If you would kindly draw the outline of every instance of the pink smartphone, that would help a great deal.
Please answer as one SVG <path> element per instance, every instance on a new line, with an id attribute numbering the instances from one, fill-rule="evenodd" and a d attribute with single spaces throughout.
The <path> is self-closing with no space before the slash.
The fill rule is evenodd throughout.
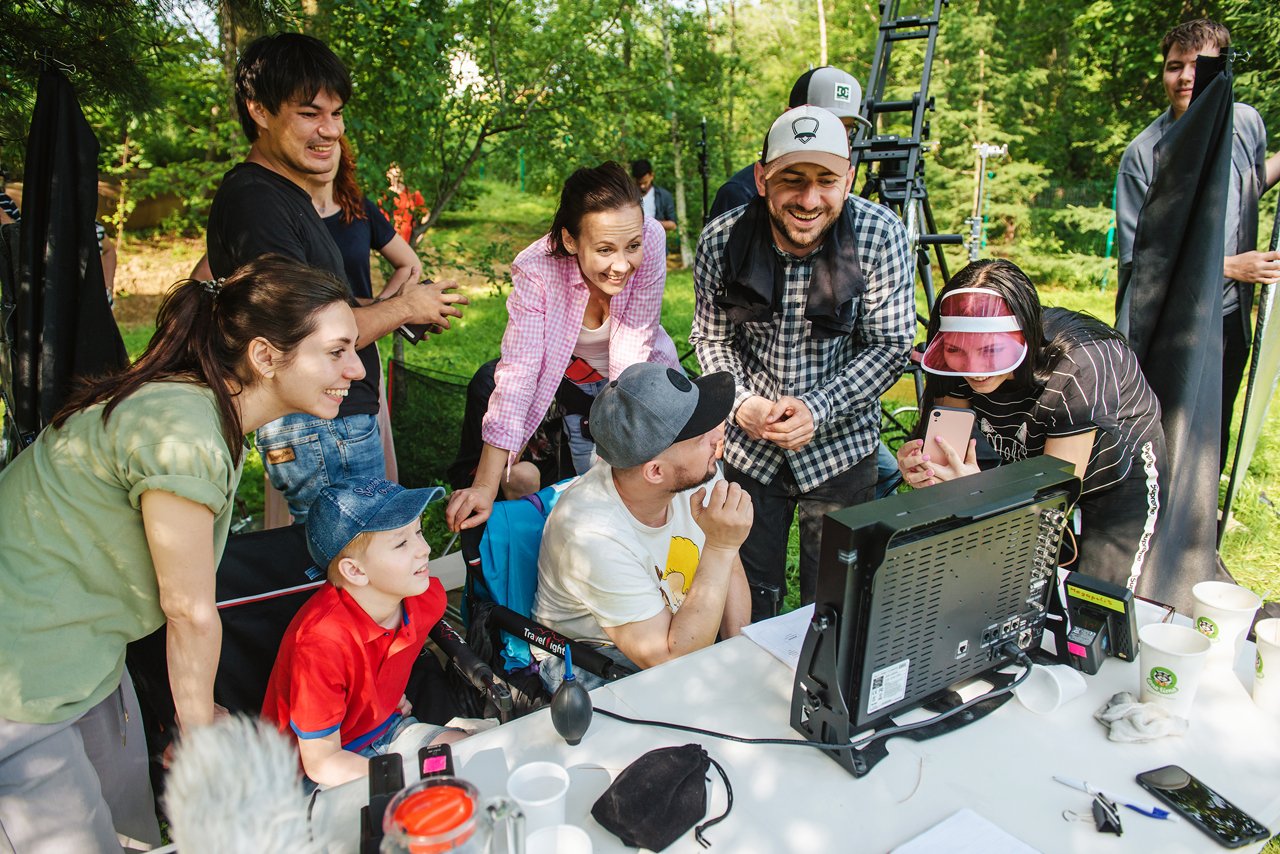
<path id="1" fill-rule="evenodd" d="M 966 453 L 975 417 L 974 413 L 971 409 L 941 406 L 935 406 L 929 414 L 923 449 L 923 453 L 931 455 L 939 455 L 943 453 L 941 447 L 933 440 L 940 435 L 963 459 Z"/>

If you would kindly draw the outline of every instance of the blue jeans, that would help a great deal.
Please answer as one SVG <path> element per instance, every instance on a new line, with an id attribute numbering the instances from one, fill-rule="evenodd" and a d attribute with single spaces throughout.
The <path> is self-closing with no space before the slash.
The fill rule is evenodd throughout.
<path id="1" fill-rule="evenodd" d="M 896 456 L 882 440 L 877 447 L 877 481 L 874 498 L 879 499 L 894 493 L 898 485 L 902 483 L 901 473 L 898 467 Z"/>
<path id="2" fill-rule="evenodd" d="M 307 414 L 291 414 L 261 427 L 257 432 L 257 445 L 271 484 L 285 496 L 295 523 L 304 523 L 312 503 L 324 487 L 354 478 L 385 477 L 385 463 L 381 438 L 376 416 L 361 414 L 326 420 Z"/>
<path id="3" fill-rule="evenodd" d="M 421 747 L 431 743 L 434 739 L 446 732 L 462 732 L 464 730 L 419 722 L 413 715 L 400 717 L 378 738 L 358 751 L 359 755 L 369 758 L 384 755 L 390 751 L 394 742 L 410 727 L 417 726 L 421 731 L 416 738 L 417 744 L 413 745 L 410 751 L 411 755 Z"/>
<path id="4" fill-rule="evenodd" d="M 580 475 L 584 474 L 590 469 L 594 455 L 594 442 L 585 436 L 582 429 L 583 416 L 575 414 L 565 414 L 563 422 L 571 454 L 575 472 Z M 578 384 L 580 389 L 594 399 L 609 381 L 602 379 L 598 381 Z"/>
<path id="5" fill-rule="evenodd" d="M 550 655 L 539 662 L 539 676 L 545 688 L 553 694 L 564 679 L 564 660 L 558 656 Z M 583 668 L 575 666 L 575 680 L 588 691 L 604 685 L 609 684 L 609 680 L 590 672 Z M 595 650 L 616 662 L 638 671 L 640 667 L 628 659 L 620 650 L 612 646 L 598 646 Z"/>

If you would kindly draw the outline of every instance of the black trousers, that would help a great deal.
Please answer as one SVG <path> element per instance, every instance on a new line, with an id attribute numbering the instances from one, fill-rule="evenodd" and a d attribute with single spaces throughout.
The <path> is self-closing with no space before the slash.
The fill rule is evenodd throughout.
<path id="1" fill-rule="evenodd" d="M 873 499 L 877 478 L 876 455 L 874 451 L 849 469 L 806 492 L 801 492 L 789 467 L 785 462 L 770 484 L 763 483 L 726 463 L 725 479 L 739 484 L 751 497 L 755 514 L 752 529 L 739 552 L 751 590 L 753 622 L 774 616 L 786 592 L 786 563 L 789 534 L 794 515 L 799 507 L 800 533 L 799 575 L 801 604 L 812 603 L 815 597 L 822 518 L 827 513 Z"/>
<path id="2" fill-rule="evenodd" d="M 1168 499 L 1166 450 L 1162 436 L 1138 448 L 1133 470 L 1125 480 L 1104 491 L 1086 496 L 1079 501 L 1082 531 L 1077 541 L 1079 556 L 1071 569 L 1135 590 L 1139 594 L 1162 601 L 1157 579 L 1152 570 L 1161 563 L 1154 555 L 1160 534 L 1160 508 Z"/>
<path id="3" fill-rule="evenodd" d="M 1248 361 L 1250 346 L 1246 337 L 1240 310 L 1238 309 L 1223 317 L 1223 329 L 1222 418 L 1220 450 L 1220 473 L 1224 471 L 1227 463 L 1229 439 L 1234 425 L 1233 413 L 1235 401 L 1239 391 Z"/>

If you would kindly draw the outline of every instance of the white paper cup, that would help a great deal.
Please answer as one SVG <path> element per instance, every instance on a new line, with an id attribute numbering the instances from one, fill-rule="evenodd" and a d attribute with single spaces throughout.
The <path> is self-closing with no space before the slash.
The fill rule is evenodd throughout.
<path id="1" fill-rule="evenodd" d="M 1079 671 L 1068 665 L 1059 664 L 1046 666 L 1037 665 L 1033 667 L 1026 680 L 1014 690 L 1014 694 L 1024 707 L 1035 714 L 1049 714 L 1074 699 L 1084 694 L 1087 687 L 1084 677 Z"/>
<path id="2" fill-rule="evenodd" d="M 1144 626 L 1139 630 L 1141 645 L 1139 656 L 1141 703 L 1155 702 L 1161 704 L 1174 714 L 1188 718 L 1210 647 L 1209 639 L 1193 628 L 1174 624 L 1158 623 Z"/>
<path id="3" fill-rule="evenodd" d="M 525 854 L 592 854 L 592 843 L 588 834 L 581 828 L 564 823 L 540 829 L 528 835 L 525 844 Z"/>
<path id="4" fill-rule="evenodd" d="M 1210 640 L 1211 646 L 1206 665 L 1211 668 L 1229 670 L 1233 668 L 1241 640 L 1252 623 L 1255 613 L 1261 605 L 1261 598 L 1254 592 L 1238 585 L 1225 582 L 1207 581 L 1194 585 L 1193 590 L 1194 601 L 1193 622 L 1196 628 Z"/>
<path id="5" fill-rule="evenodd" d="M 1252 692 L 1255 703 L 1265 711 L 1275 714 L 1280 714 L 1280 618 L 1268 618 L 1258 622 L 1255 627 L 1256 639 L 1255 677 Z"/>
<path id="6" fill-rule="evenodd" d="M 526 835 L 541 829 L 563 824 L 565 820 L 565 804 L 569 783 L 569 775 L 565 768 L 553 762 L 539 761 L 523 765 L 515 769 L 508 778 L 507 789 L 511 798 L 516 801 L 524 814 Z"/>

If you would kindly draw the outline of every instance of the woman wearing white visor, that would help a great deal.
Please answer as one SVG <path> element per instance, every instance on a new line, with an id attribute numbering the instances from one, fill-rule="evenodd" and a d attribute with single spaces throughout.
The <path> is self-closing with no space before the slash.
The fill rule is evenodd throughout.
<path id="1" fill-rule="evenodd" d="M 1072 463 L 1085 488 L 1079 503 L 1078 561 L 1064 549 L 1063 560 L 1081 571 L 1137 590 L 1145 566 L 1149 568 L 1165 481 L 1165 451 L 1159 404 L 1125 339 L 1112 328 L 1087 315 L 1058 308 L 1042 310 L 1035 287 L 1015 264 L 1001 260 L 974 262 L 958 272 L 940 294 L 928 327 L 928 345 L 921 361 L 927 374 L 925 404 L 974 409 L 976 433 L 986 440 L 1002 463 L 1047 454 Z M 949 447 L 943 439 L 927 449 L 919 437 L 903 444 L 897 458 L 905 481 L 917 489 L 979 471 L 976 438 L 964 449 Z"/>

